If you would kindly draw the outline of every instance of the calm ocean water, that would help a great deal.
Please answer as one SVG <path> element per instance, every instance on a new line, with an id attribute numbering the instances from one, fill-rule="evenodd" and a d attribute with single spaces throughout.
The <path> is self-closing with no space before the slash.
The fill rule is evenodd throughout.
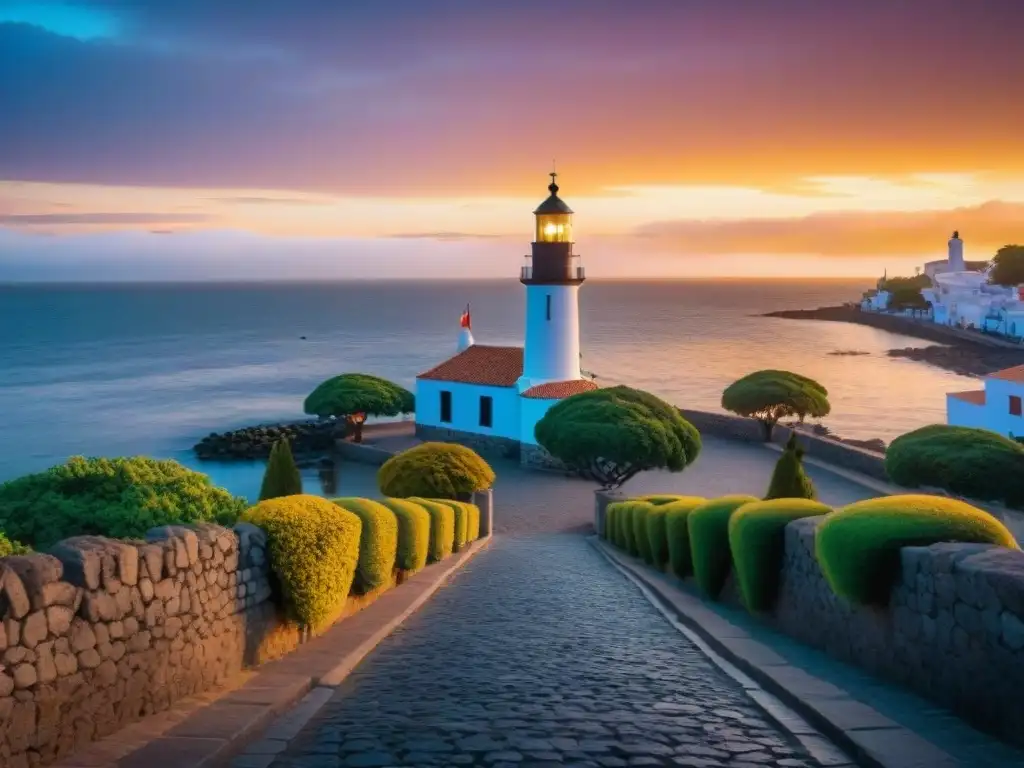
<path id="1" fill-rule="evenodd" d="M 523 288 L 516 281 L 460 282 L 397 282 L 237 285 L 0 286 L 0 481 L 50 466 L 72 455 L 147 455 L 176 458 L 197 466 L 188 448 L 207 432 L 301 416 L 302 399 L 321 379 L 345 371 L 372 372 L 412 387 L 416 374 L 454 353 L 459 314 L 467 301 L 472 304 L 474 332 L 479 343 L 518 344 L 522 340 Z M 724 386 L 745 373 L 770 366 L 788 368 L 816 378 L 829 388 L 834 413 L 824 422 L 842 436 L 889 439 L 917 426 L 944 420 L 944 392 L 971 386 L 970 380 L 917 362 L 886 358 L 886 349 L 926 343 L 856 325 L 761 318 L 756 315 L 776 309 L 814 307 L 852 299 L 866 287 L 863 281 L 795 282 L 589 282 L 581 290 L 583 364 L 605 383 L 624 383 L 653 391 L 679 406 L 715 410 Z M 239 493 L 252 494 L 260 470 L 203 465 L 215 480 Z M 868 356 L 832 356 L 828 352 L 856 349 Z"/>

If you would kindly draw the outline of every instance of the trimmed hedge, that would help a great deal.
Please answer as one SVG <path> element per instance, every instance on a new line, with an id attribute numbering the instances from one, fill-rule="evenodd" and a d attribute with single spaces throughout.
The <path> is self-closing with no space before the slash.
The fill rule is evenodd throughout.
<path id="1" fill-rule="evenodd" d="M 636 501 L 644 501 L 657 506 L 658 506 L 670 503 L 685 497 L 679 495 L 663 494 L 648 494 L 632 498 Z"/>
<path id="2" fill-rule="evenodd" d="M 646 534 L 648 547 L 651 554 L 650 564 L 663 571 L 668 559 L 668 548 L 666 530 L 666 509 L 668 505 L 652 505 L 646 514 Z"/>
<path id="3" fill-rule="evenodd" d="M 479 538 L 480 512 L 479 507 L 468 502 L 452 500 L 437 500 L 453 508 L 455 512 L 455 536 L 453 548 L 455 552 Z M 465 524 L 465 534 L 463 542 L 459 543 L 460 516 L 464 518 Z"/>
<path id="4" fill-rule="evenodd" d="M 1024 445 L 989 430 L 938 424 L 924 427 L 903 435 L 893 441 L 886 451 L 885 465 L 888 475 L 894 482 L 909 488 L 928 486 L 941 488 L 954 494 L 985 501 L 1001 501 L 1012 507 L 1024 507 Z"/>
<path id="5" fill-rule="evenodd" d="M 647 531 L 647 515 L 657 507 L 647 501 L 634 501 L 631 508 L 632 542 L 634 550 L 632 554 L 642 559 L 649 564 L 654 564 L 653 556 Z"/>
<path id="6" fill-rule="evenodd" d="M 349 497 L 331 499 L 333 503 L 358 516 L 362 523 L 359 558 L 354 586 L 355 592 L 364 593 L 384 587 L 392 583 L 396 558 L 398 535 L 398 528 L 396 516 L 388 507 L 376 501 L 363 498 Z"/>
<path id="7" fill-rule="evenodd" d="M 836 594 L 853 602 L 884 604 L 899 573 L 901 547 L 929 545 L 940 542 L 990 543 L 1015 549 L 1020 549 L 1011 532 L 991 514 L 960 501 L 931 495 L 901 495 L 877 498 L 854 503 L 828 516 L 816 531 L 815 544 L 816 556 L 827 580 Z"/>
<path id="8" fill-rule="evenodd" d="M 608 542 L 617 547 L 623 548 L 621 530 L 625 507 L 628 503 L 627 501 L 611 502 L 606 508 L 605 527 L 605 537 Z"/>
<path id="9" fill-rule="evenodd" d="M 414 572 L 424 567 L 427 560 L 430 538 L 431 519 L 429 513 L 420 505 L 404 499 L 385 498 L 380 502 L 394 513 L 397 523 L 397 534 L 396 567 L 405 571 Z"/>
<path id="10" fill-rule="evenodd" d="M 636 555 L 633 531 L 633 509 L 636 502 L 631 500 L 623 501 L 620 515 L 619 530 L 620 547 L 627 553 L 632 555 Z"/>
<path id="11" fill-rule="evenodd" d="M 428 554 L 428 562 L 436 562 L 442 560 L 453 552 L 455 525 L 455 512 L 447 503 L 441 503 L 418 497 L 412 497 L 407 500 L 420 505 L 430 514 L 430 534 Z"/>
<path id="12" fill-rule="evenodd" d="M 692 562 L 687 520 L 692 511 L 708 501 L 701 497 L 677 497 L 676 500 L 657 508 L 663 515 L 664 522 L 660 534 L 664 540 L 664 547 L 661 551 L 670 565 L 673 573 L 681 579 L 692 574 Z M 653 548 L 656 542 L 653 537 L 651 541 Z"/>
<path id="13" fill-rule="evenodd" d="M 444 504 L 452 509 L 454 516 L 453 539 L 452 552 L 458 552 L 466 545 L 468 538 L 468 514 L 464 506 L 460 502 L 451 500 L 441 499 L 429 499 L 440 504 Z"/>
<path id="14" fill-rule="evenodd" d="M 271 564 L 282 588 L 285 604 L 290 617 L 307 627 L 317 628 L 330 619 L 344 604 L 352 586 L 358 561 L 362 522 L 358 516 L 320 497 L 308 495 L 295 495 L 261 502 L 244 513 L 243 519 L 263 529 L 267 534 Z"/>
<path id="15" fill-rule="evenodd" d="M 391 457 L 381 466 L 377 476 L 380 492 L 386 496 L 402 498 L 415 497 L 453 499 L 490 488 L 494 483 L 495 475 L 488 463 L 470 448 L 452 443 L 426 442 Z"/>
<path id="16" fill-rule="evenodd" d="M 773 602 L 777 592 L 780 571 L 784 555 L 784 527 L 795 519 L 829 514 L 833 509 L 821 503 L 805 499 L 776 499 L 745 504 L 735 511 L 729 521 L 729 544 L 736 575 L 745 606 L 751 611 L 767 610 Z"/>
<path id="17" fill-rule="evenodd" d="M 728 495 L 711 500 L 692 510 L 686 517 L 687 532 L 690 545 L 691 563 L 695 580 L 702 591 L 710 598 L 717 598 L 729 574 L 732 564 L 729 543 L 729 522 L 732 515 L 737 509 L 748 503 L 759 501 L 756 497 L 743 495 Z"/>

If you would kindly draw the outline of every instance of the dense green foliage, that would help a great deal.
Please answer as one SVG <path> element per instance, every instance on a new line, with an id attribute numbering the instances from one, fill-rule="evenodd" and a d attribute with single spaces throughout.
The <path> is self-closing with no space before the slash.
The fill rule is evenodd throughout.
<path id="1" fill-rule="evenodd" d="M 397 569 L 413 572 L 423 568 L 427 561 L 430 538 L 430 530 L 431 522 L 429 513 L 420 505 L 405 499 L 386 498 L 380 502 L 394 513 L 397 523 L 397 544 L 395 565 Z"/>
<path id="2" fill-rule="evenodd" d="M 897 310 L 910 309 L 927 309 L 929 305 L 919 288 L 908 286 L 903 286 L 891 290 L 888 302 L 888 308 Z"/>
<path id="3" fill-rule="evenodd" d="M 1024 283 L 1024 245 L 1005 245 L 997 251 L 993 259 L 993 267 L 989 275 L 989 283 L 1006 286 L 1015 286 Z"/>
<path id="4" fill-rule="evenodd" d="M 666 557 L 673 573 L 680 578 L 684 578 L 692 573 L 691 550 L 688 531 L 688 517 L 693 510 L 706 503 L 706 499 L 699 497 L 677 497 L 675 500 L 658 508 L 664 512 L 664 548 L 658 552 Z M 652 549 L 656 542 L 652 537 Z"/>
<path id="5" fill-rule="evenodd" d="M 792 498 L 816 499 L 816 493 L 813 483 L 804 470 L 802 460 L 805 451 L 798 443 L 794 432 L 790 437 L 785 448 L 774 469 L 765 499 Z"/>
<path id="6" fill-rule="evenodd" d="M 576 394 L 553 405 L 535 426 L 535 436 L 539 444 L 577 474 L 598 481 L 604 489 L 619 487 L 640 471 L 664 469 L 675 472 L 681 471 L 695 460 L 701 448 L 700 436 L 697 430 L 679 414 L 678 409 L 649 393 L 622 386 L 618 386 Z"/>
<path id="7" fill-rule="evenodd" d="M 605 517 L 605 527 L 604 538 L 612 544 L 619 547 L 623 547 L 621 533 L 622 521 L 628 501 L 610 502 L 606 508 Z"/>
<path id="8" fill-rule="evenodd" d="M 632 554 L 642 559 L 649 564 L 654 564 L 654 560 L 647 529 L 647 522 L 648 514 L 657 508 L 649 502 L 634 500 L 631 507 L 632 541 L 634 550 Z"/>
<path id="9" fill-rule="evenodd" d="M 1024 447 L 1015 441 L 988 430 L 937 424 L 921 428 L 901 436 L 892 442 L 886 452 L 885 464 L 888 475 L 895 483 L 910 488 L 925 486 L 938 487 L 955 494 L 981 500 L 1001 501 L 1013 507 L 1024 507 Z"/>
<path id="10" fill-rule="evenodd" d="M 407 499 L 421 506 L 430 514 L 430 533 L 428 555 L 428 562 L 437 562 L 452 554 L 454 543 L 454 510 L 446 503 L 442 503 L 418 497 Z"/>
<path id="11" fill-rule="evenodd" d="M 901 547 L 927 545 L 940 542 L 968 542 L 989 543 L 1017 549 L 1017 542 L 1003 524 L 989 513 L 957 500 L 928 495 L 903 495 L 877 498 L 854 503 L 828 516 L 816 532 L 816 556 L 826 578 L 837 595 L 856 602 L 884 604 L 899 573 Z"/>
<path id="12" fill-rule="evenodd" d="M 382 465 L 377 476 L 380 491 L 387 496 L 402 498 L 413 497 L 456 499 L 491 487 L 495 479 L 494 472 L 487 462 L 470 448 L 452 443 L 426 442 L 393 456 Z"/>
<path id="13" fill-rule="evenodd" d="M 725 410 L 755 419 L 761 423 L 766 441 L 770 440 L 774 426 L 781 418 L 797 416 L 802 420 L 807 417 L 821 418 L 829 414 L 830 408 L 826 389 L 816 381 L 795 373 L 779 370 L 761 370 L 747 375 L 727 387 L 723 392 L 721 404 Z"/>
<path id="14" fill-rule="evenodd" d="M 330 621 L 344 605 L 353 583 L 360 551 L 361 522 L 359 517 L 322 498 L 309 495 L 299 495 L 262 501 L 244 514 L 244 519 L 267 532 L 271 564 L 281 586 L 289 616 L 303 625 L 315 629 Z"/>
<path id="15" fill-rule="evenodd" d="M 824 515 L 832 512 L 831 508 L 818 502 L 806 499 L 776 499 L 768 501 L 758 501 L 743 505 L 732 514 L 729 521 L 729 546 L 737 579 L 745 606 L 752 611 L 762 611 L 770 608 L 776 596 L 785 546 L 785 526 L 791 521 L 805 517 Z"/>
<path id="16" fill-rule="evenodd" d="M 290 443 L 287 439 L 276 441 L 272 447 L 262 482 L 259 499 L 263 500 L 299 494 L 303 492 L 301 476 L 292 454 Z"/>
<path id="17" fill-rule="evenodd" d="M 879 289 L 895 293 L 899 291 L 907 291 L 912 290 L 916 291 L 920 294 L 921 289 L 930 287 L 932 283 L 931 279 L 925 274 L 920 274 L 913 277 L 900 277 L 898 276 L 884 279 L 879 281 Z"/>
<path id="18" fill-rule="evenodd" d="M 246 508 L 246 502 L 211 484 L 207 476 L 187 469 L 177 462 L 139 457 L 114 459 L 73 457 L 68 462 L 40 473 L 24 476 L 0 485 L 0 529 L 9 537 L 39 550 L 69 536 L 90 534 L 122 538 L 141 538 L 151 527 L 179 523 L 214 522 L 231 525 Z"/>
<path id="19" fill-rule="evenodd" d="M 623 508 L 621 514 L 620 532 L 621 542 L 621 548 L 632 556 L 639 556 L 639 551 L 635 536 L 635 530 L 633 521 L 634 515 L 634 509 L 637 503 L 635 500 L 630 500 L 623 503 Z"/>
<path id="20" fill-rule="evenodd" d="M 15 555 L 28 554 L 31 550 L 23 545 L 19 542 L 10 540 L 2 533 L 0 533 L 0 558 Z"/>
<path id="21" fill-rule="evenodd" d="M 398 524 L 395 514 L 386 506 L 376 501 L 363 498 L 344 497 L 333 499 L 333 503 L 359 517 L 362 523 L 359 550 L 359 557 L 354 585 L 355 592 L 365 593 L 391 585 L 396 561 L 398 538 Z"/>
<path id="22" fill-rule="evenodd" d="M 733 513 L 745 504 L 758 501 L 754 496 L 730 495 L 711 500 L 693 509 L 686 517 L 687 531 L 690 543 L 691 562 L 696 583 L 708 597 L 717 598 L 731 570 L 731 554 L 729 546 L 729 522 Z"/>
<path id="23" fill-rule="evenodd" d="M 454 514 L 453 543 L 453 552 L 458 552 L 470 541 L 469 536 L 469 524 L 470 514 L 467 508 L 469 505 L 455 500 L 439 499 L 429 499 L 432 501 L 444 504 L 451 508 Z"/>
<path id="24" fill-rule="evenodd" d="M 669 494 L 650 494 L 634 497 L 634 500 L 643 501 L 653 504 L 657 506 L 671 503 L 685 497 L 679 495 Z"/>
<path id="25" fill-rule="evenodd" d="M 343 418 L 354 431 L 354 442 L 362 442 L 362 425 L 367 415 L 376 416 L 395 416 L 414 411 L 414 395 L 402 387 L 385 379 L 368 374 L 350 373 L 337 376 L 320 383 L 306 399 L 303 412 L 323 418 L 330 417 Z"/>
<path id="26" fill-rule="evenodd" d="M 667 522 L 666 515 L 666 509 L 668 505 L 651 505 L 647 511 L 645 524 L 648 548 L 651 555 L 650 563 L 662 571 L 668 561 L 668 548 L 666 526 Z"/>

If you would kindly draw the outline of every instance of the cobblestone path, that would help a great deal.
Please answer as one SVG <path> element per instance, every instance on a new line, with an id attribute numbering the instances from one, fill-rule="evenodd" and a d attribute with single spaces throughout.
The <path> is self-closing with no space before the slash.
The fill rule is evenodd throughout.
<path id="1" fill-rule="evenodd" d="M 681 635 L 577 534 L 500 537 L 365 660 L 274 764 L 274 768 L 325 768 L 347 766 L 486 766 L 496 768 L 531 766 L 687 766 L 691 768 L 800 768 L 817 765 L 796 742 L 769 720 L 738 685 Z"/>

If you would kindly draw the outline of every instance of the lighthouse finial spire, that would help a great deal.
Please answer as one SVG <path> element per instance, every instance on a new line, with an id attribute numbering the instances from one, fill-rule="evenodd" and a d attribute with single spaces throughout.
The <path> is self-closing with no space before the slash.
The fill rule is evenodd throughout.
<path id="1" fill-rule="evenodd" d="M 559 188 L 558 187 L 556 180 L 558 174 L 557 173 L 555 160 L 553 158 L 552 165 L 552 170 L 549 174 L 551 177 L 551 183 L 548 188 L 552 195 L 557 194 Z"/>

